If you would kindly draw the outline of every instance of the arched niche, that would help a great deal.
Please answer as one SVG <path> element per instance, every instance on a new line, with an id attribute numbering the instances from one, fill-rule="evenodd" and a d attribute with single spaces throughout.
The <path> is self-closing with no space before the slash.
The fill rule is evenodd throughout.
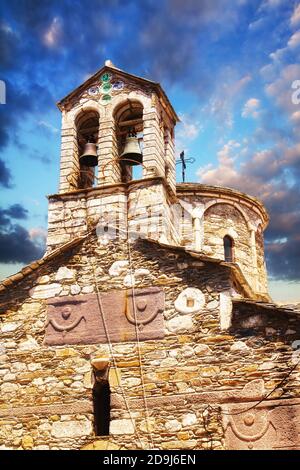
<path id="1" fill-rule="evenodd" d="M 244 266 L 245 270 L 247 271 L 251 270 L 253 256 L 251 242 L 251 233 L 248 222 L 243 213 L 234 204 L 218 203 L 211 204 L 204 212 L 204 220 L 203 224 L 204 228 L 204 247 L 209 248 L 211 251 L 213 256 L 220 259 L 224 259 L 224 237 L 227 236 L 231 237 L 234 241 L 234 261 Z"/>
<path id="2" fill-rule="evenodd" d="M 237 205 L 233 202 L 227 200 L 225 201 L 219 200 L 221 201 L 213 201 L 207 204 L 206 203 L 204 215 L 210 209 L 215 206 L 225 205 L 227 206 L 231 206 L 233 212 L 234 210 L 238 211 L 243 218 L 246 224 L 249 231 L 250 231 L 250 221 L 248 216 L 242 208 L 238 205 Z"/>
<path id="3" fill-rule="evenodd" d="M 135 135 L 138 140 L 138 146 L 141 152 L 143 151 L 143 132 L 144 128 L 143 119 L 144 108 L 142 103 L 135 99 L 128 99 L 118 104 L 114 110 L 113 115 L 115 122 L 115 130 L 116 134 L 118 159 L 121 169 L 121 176 L 122 182 L 127 182 L 133 179 L 142 179 L 142 157 L 140 165 L 134 165 L 132 160 L 122 156 L 126 143 L 127 136 Z"/>
<path id="4" fill-rule="evenodd" d="M 85 146 L 88 142 L 96 144 L 98 143 L 99 135 L 99 121 L 100 117 L 98 111 L 94 109 L 86 109 L 78 114 L 75 120 L 78 153 L 77 156 L 79 163 L 78 188 L 86 188 L 94 186 L 96 179 L 96 167 L 91 167 L 83 165 L 80 161 L 80 156 L 84 153 Z"/>

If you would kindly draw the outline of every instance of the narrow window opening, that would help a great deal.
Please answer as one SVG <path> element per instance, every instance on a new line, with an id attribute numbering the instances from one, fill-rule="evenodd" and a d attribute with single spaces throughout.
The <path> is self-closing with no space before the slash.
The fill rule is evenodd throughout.
<path id="1" fill-rule="evenodd" d="M 110 397 L 111 393 L 108 381 L 96 381 L 93 390 L 93 396 L 94 418 L 94 422 L 95 434 L 98 436 L 105 436 L 109 435 L 110 413 Z"/>
<path id="2" fill-rule="evenodd" d="M 224 257 L 225 261 L 229 262 L 233 262 L 234 260 L 234 255 L 233 250 L 234 244 L 233 240 L 230 236 L 226 235 L 223 240 L 224 248 Z"/>

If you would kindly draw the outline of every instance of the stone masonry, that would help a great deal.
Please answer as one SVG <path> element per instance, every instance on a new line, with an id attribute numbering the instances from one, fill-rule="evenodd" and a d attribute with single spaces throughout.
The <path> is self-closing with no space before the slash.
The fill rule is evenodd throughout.
<path id="1" fill-rule="evenodd" d="M 231 289 L 233 282 L 229 267 L 201 260 L 181 249 L 169 249 L 154 242 L 138 241 L 132 249 L 132 264 L 136 289 L 149 286 L 163 287 L 165 295 L 164 324 L 164 338 L 139 342 L 135 341 L 84 345 L 68 344 L 68 335 L 63 346 L 48 346 L 45 342 L 45 324 L 47 320 L 47 302 L 52 298 L 75 298 L 93 293 L 97 284 L 103 293 L 127 287 L 126 278 L 129 272 L 127 246 L 115 244 L 102 248 L 94 235 L 90 237 L 26 276 L 12 289 L 4 289 L 0 300 L 7 306 L 1 325 L 1 368 L 0 437 L 2 448 L 66 449 L 91 448 L 150 448 L 153 440 L 155 447 L 166 449 L 221 449 L 227 447 L 227 437 L 222 410 L 246 409 L 281 381 L 288 370 L 293 352 L 292 341 L 299 337 L 299 323 L 296 315 L 284 316 L 276 312 L 271 315 L 260 308 L 254 314 L 246 310 L 249 317 L 243 326 L 232 319 L 230 328 L 222 331 L 220 322 L 222 317 L 221 298 Z M 93 428 L 92 390 L 94 378 L 92 363 L 97 358 L 107 361 L 109 369 L 109 382 L 112 394 L 110 434 L 107 438 L 96 438 Z M 285 406 L 299 405 L 299 373 L 297 372 L 264 402 L 264 413 L 274 409 L 274 403 L 279 402 L 278 412 Z M 192 290 L 189 295 L 196 300 L 194 307 L 187 307 L 184 294 L 187 289 Z M 280 447 L 283 438 L 278 427 L 274 446 Z M 241 308 L 237 304 L 230 313 L 234 319 Z M 93 263 L 96 267 L 96 284 L 90 271 Z M 300 420 L 295 419 L 295 425 L 299 433 Z M 263 445 L 259 440 L 252 445 L 259 448 Z M 292 435 L 289 445 L 296 446 Z M 110 312 L 104 312 L 108 322 Z M 145 410 L 145 396 L 149 415 Z"/>

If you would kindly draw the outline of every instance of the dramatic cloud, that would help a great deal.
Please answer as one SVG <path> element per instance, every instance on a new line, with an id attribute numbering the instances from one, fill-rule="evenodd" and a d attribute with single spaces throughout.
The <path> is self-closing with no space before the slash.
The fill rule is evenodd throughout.
<path id="1" fill-rule="evenodd" d="M 299 280 L 300 249 L 300 236 L 293 236 L 288 240 L 281 243 L 272 243 L 267 245 L 267 262 L 269 268 L 273 274 L 274 278 L 288 280 Z"/>
<path id="2" fill-rule="evenodd" d="M 27 219 L 28 215 L 28 210 L 24 208 L 21 204 L 16 204 L 12 205 L 7 209 L 3 211 L 4 214 L 14 219 Z"/>
<path id="3" fill-rule="evenodd" d="M 7 263 L 27 263 L 39 258 L 42 257 L 45 250 L 45 238 L 41 231 L 33 230 L 28 232 L 26 229 L 18 224 L 16 224 L 11 220 L 26 220 L 28 217 L 28 211 L 20 204 L 15 204 L 5 209 L 0 208 L 0 262 Z"/>
<path id="4" fill-rule="evenodd" d="M 1 186 L 5 188 L 11 188 L 12 182 L 11 184 L 12 180 L 11 171 L 7 168 L 6 163 L 1 160 L 3 159 L 0 159 L 0 186 Z M 1 132 L 0 130 L 0 134 L 1 136 Z"/>
<path id="5" fill-rule="evenodd" d="M 40 108 L 47 109 L 47 106 L 52 100 L 48 91 L 40 86 L 40 85 L 33 82 L 24 90 L 13 84 L 10 80 L 6 80 L 7 96 L 7 104 L 2 106 L 0 109 L 0 151 L 7 161 L 6 166 L 8 166 L 8 157 L 6 154 L 6 148 L 9 143 L 17 145 L 19 142 L 18 133 L 20 126 L 30 114 L 40 110 Z"/>
<path id="6" fill-rule="evenodd" d="M 239 2 L 230 8 L 226 8 L 228 0 L 187 0 L 183 3 L 179 0 L 172 0 L 133 2 L 129 0 L 95 0 L 76 2 L 76 8 L 72 0 L 45 0 L 41 3 L 34 0 L 13 0 L 5 3 L 5 21 L 0 22 L 0 38 L 1 46 L 0 57 L 1 69 L 8 88 L 7 104 L 0 114 L 0 151 L 5 149 L 9 142 L 16 142 L 20 125 L 28 115 L 38 114 L 42 110 L 53 109 L 55 100 L 63 96 L 104 63 L 109 45 L 111 57 L 117 65 L 129 71 L 134 71 L 167 85 L 179 84 L 195 92 L 198 98 L 208 97 L 208 93 L 214 90 L 218 77 L 213 66 L 203 62 L 203 57 L 210 41 L 217 42 L 240 24 L 246 14 L 243 2 Z M 218 97 L 214 105 L 222 108 L 219 113 L 227 114 L 230 98 L 236 94 L 244 79 L 237 76 L 236 82 L 223 86 L 222 95 L 230 97 L 223 104 Z M 57 129 L 40 118 L 37 131 L 47 130 L 54 133 Z"/>
<path id="7" fill-rule="evenodd" d="M 266 232 L 266 251 L 269 271 L 274 278 L 293 280 L 300 280 L 300 247 L 299 243 L 300 223 L 300 191 L 298 185 L 300 177 L 300 145 L 286 148 L 277 147 L 272 149 L 260 151 L 253 155 L 249 156 L 249 152 L 244 152 L 242 146 L 233 142 L 229 142 L 218 152 L 219 166 L 210 165 L 199 170 L 198 175 L 202 183 L 231 187 L 258 197 L 264 202 L 270 214 L 270 225 Z"/>
<path id="8" fill-rule="evenodd" d="M 28 263 L 34 260 L 38 259 L 42 257 L 44 252 L 44 247 L 39 244 L 35 244 L 31 239 L 27 230 L 19 225 L 12 225 L 9 231 L 5 232 L 0 232 L 0 262 L 7 263 Z"/>

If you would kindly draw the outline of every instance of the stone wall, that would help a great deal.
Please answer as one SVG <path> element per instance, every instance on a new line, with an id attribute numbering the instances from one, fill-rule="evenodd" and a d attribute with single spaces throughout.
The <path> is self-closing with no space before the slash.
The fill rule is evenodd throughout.
<path id="1" fill-rule="evenodd" d="M 48 252 L 77 236 L 86 234 L 90 227 L 106 219 L 112 236 L 116 233 L 125 238 L 128 230 L 140 233 L 144 237 L 187 248 L 217 259 L 224 259 L 223 237 L 229 234 L 234 241 L 234 262 L 238 264 L 254 292 L 267 295 L 267 277 L 264 258 L 263 223 L 266 223 L 262 214 L 260 218 L 254 204 L 252 210 L 241 202 L 239 203 L 233 198 L 226 198 L 226 192 L 218 188 L 218 193 L 224 192 L 223 198 L 216 199 L 213 194 L 205 197 L 192 194 L 175 199 L 169 191 L 163 177 L 155 177 L 123 184 L 111 185 L 49 196 L 48 240 Z M 240 194 L 232 191 L 236 199 Z M 197 185 L 200 191 L 203 185 Z"/>
<path id="2" fill-rule="evenodd" d="M 204 216 L 204 245 L 211 249 L 210 256 L 220 259 L 224 259 L 224 236 L 229 235 L 233 240 L 233 259 L 240 267 L 250 285 L 253 285 L 255 280 L 256 266 L 254 263 L 253 254 L 251 249 L 250 234 L 245 220 L 236 208 L 226 204 L 216 204 L 207 209 Z"/>
<path id="3" fill-rule="evenodd" d="M 258 277 L 258 283 L 259 283 L 261 287 L 260 286 L 261 291 L 266 292 L 267 292 L 268 288 L 267 279 L 267 274 L 265 258 L 264 243 L 264 234 L 261 225 L 259 225 L 255 234 L 256 252 L 257 267 Z"/>
<path id="4" fill-rule="evenodd" d="M 261 329 L 249 310 L 247 320 L 252 329 L 239 324 L 239 307 L 234 307 L 232 328 L 226 332 L 221 327 L 222 308 L 219 300 L 231 290 L 230 269 L 213 263 L 204 263 L 186 254 L 181 249 L 167 249 L 146 241 L 136 242 L 131 250 L 134 278 L 130 275 L 128 262 L 129 256 L 127 244 L 111 244 L 105 247 L 99 246 L 95 237 L 89 237 L 83 243 L 27 276 L 13 288 L 1 292 L 0 303 L 2 311 L 0 354 L 0 448 L 32 449 L 126 448 L 130 449 L 155 447 L 165 449 L 222 449 L 233 445 L 228 434 L 231 428 L 224 420 L 226 411 L 237 401 L 253 404 L 261 396 L 256 389 L 271 391 L 282 379 L 287 372 L 293 350 L 291 344 L 300 332 L 294 317 L 284 317 L 275 313 L 271 318 L 272 330 Z M 47 322 L 47 303 L 68 297 L 70 304 L 76 299 L 95 294 L 95 284 L 92 266 L 95 266 L 95 274 L 100 294 L 129 290 L 133 283 L 137 291 L 142 288 L 155 287 L 163 290 L 165 297 L 163 316 L 163 337 L 140 342 L 135 340 L 100 344 L 68 344 L 68 332 L 65 337 L 65 346 L 45 345 L 45 326 Z M 93 423 L 92 394 L 94 379 L 92 361 L 101 358 L 108 363 L 108 375 L 111 392 L 111 412 L 110 435 L 106 437 L 95 437 Z M 287 382 L 267 399 L 274 406 L 274 399 L 296 400 L 299 395 L 299 374 L 296 370 Z M 253 445 L 260 447 L 260 440 Z M 109 311 L 106 316 L 109 324 Z"/>
<path id="5" fill-rule="evenodd" d="M 233 239 L 234 247 L 234 262 L 238 264 L 249 284 L 255 292 L 267 295 L 268 290 L 266 269 L 264 259 L 264 247 L 263 230 L 267 227 L 268 219 L 264 209 L 255 199 L 238 192 L 224 188 L 211 187 L 203 185 L 187 184 L 178 186 L 177 193 L 179 200 L 185 211 L 184 226 L 181 222 L 183 234 L 181 243 L 192 249 L 200 251 L 213 258 L 224 259 L 224 247 L 223 242 L 224 236 L 228 235 Z M 198 241 L 197 238 L 197 225 L 198 227 Z"/>
<path id="6" fill-rule="evenodd" d="M 104 225 L 108 225 L 110 237 L 121 236 L 124 240 L 127 236 L 127 232 L 137 232 L 146 238 L 159 239 L 174 244 L 179 244 L 180 240 L 171 217 L 169 194 L 161 178 L 149 179 L 125 184 L 118 184 L 102 188 L 93 188 L 56 195 L 49 196 L 48 227 L 47 248 L 48 252 L 71 240 L 75 237 L 85 235 L 91 226 L 99 224 L 99 230 Z"/>

